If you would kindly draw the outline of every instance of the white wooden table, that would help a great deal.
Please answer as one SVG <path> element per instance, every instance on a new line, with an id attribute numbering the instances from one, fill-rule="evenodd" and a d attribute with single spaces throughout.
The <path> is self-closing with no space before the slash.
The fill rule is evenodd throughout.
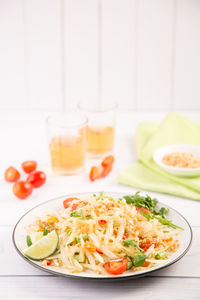
<path id="1" fill-rule="evenodd" d="M 134 139 L 135 128 L 140 121 L 147 120 L 162 120 L 164 113 L 136 113 L 124 112 L 119 114 L 115 150 L 116 163 L 113 172 L 107 178 L 91 183 L 88 179 L 88 172 L 92 161 L 88 162 L 83 174 L 72 177 L 62 177 L 54 175 L 50 169 L 45 127 L 46 112 L 14 112 L 2 111 L 0 115 L 0 123 L 1 159 L 0 170 L 2 175 L 0 181 L 0 299 L 88 299 L 163 299 L 200 299 L 200 202 L 189 200 L 167 195 L 155 193 L 149 193 L 163 202 L 172 206 L 185 216 L 192 226 L 194 236 L 192 246 L 187 255 L 175 264 L 159 272 L 154 273 L 147 277 L 138 279 L 118 282 L 98 282 L 63 278 L 54 276 L 36 269 L 23 260 L 16 252 L 12 243 L 12 232 L 14 224 L 28 210 L 36 205 L 54 197 L 74 192 L 91 191 L 118 191 L 126 193 L 136 191 L 135 189 L 117 184 L 116 179 L 117 174 L 132 163 L 136 158 Z M 35 159 L 39 164 L 39 168 L 47 173 L 47 182 L 42 188 L 35 190 L 31 196 L 25 200 L 19 200 L 13 196 L 11 185 L 5 182 L 3 178 L 3 172 L 10 164 L 19 167 L 22 160 Z M 186 113 L 195 120 L 200 120 L 200 113 Z"/>

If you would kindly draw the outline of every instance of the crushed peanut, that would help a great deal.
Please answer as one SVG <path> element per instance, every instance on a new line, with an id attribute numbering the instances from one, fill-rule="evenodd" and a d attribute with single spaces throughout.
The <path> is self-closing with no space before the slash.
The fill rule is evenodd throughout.
<path id="1" fill-rule="evenodd" d="M 170 166 L 181 168 L 200 168 L 200 157 L 197 157 L 197 156 L 190 153 L 172 152 L 172 153 L 164 155 L 162 162 L 167 165 Z"/>

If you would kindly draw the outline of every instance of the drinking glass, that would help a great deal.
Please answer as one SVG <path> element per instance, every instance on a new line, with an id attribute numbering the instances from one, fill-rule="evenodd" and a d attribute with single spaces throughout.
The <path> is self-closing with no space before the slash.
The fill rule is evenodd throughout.
<path id="1" fill-rule="evenodd" d="M 84 167 L 85 160 L 86 142 L 86 137 L 87 117 L 80 112 L 70 111 L 68 112 L 47 117 L 47 130 L 49 145 L 51 161 L 52 168 L 55 173 L 62 175 L 72 175 L 80 173 Z"/>
<path id="2" fill-rule="evenodd" d="M 89 101 L 83 101 L 78 104 L 79 110 L 83 112 L 87 116 L 88 120 L 87 129 L 87 143 L 86 147 L 88 156 L 92 158 L 101 158 L 101 157 L 112 153 L 114 145 L 115 127 L 116 116 L 117 104 L 115 103 L 109 104 L 105 104 L 101 106 L 98 105 L 93 102 Z"/>

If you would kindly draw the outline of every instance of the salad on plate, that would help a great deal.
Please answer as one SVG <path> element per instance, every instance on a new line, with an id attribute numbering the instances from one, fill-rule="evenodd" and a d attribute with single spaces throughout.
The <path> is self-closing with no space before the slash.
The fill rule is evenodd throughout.
<path id="1" fill-rule="evenodd" d="M 68 273 L 79 273 L 88 270 L 92 271 L 98 274 L 107 274 L 118 275 L 124 273 L 127 269 L 133 272 L 151 268 L 164 263 L 170 257 L 172 253 L 177 251 L 179 245 L 178 234 L 184 229 L 174 224 L 166 216 L 169 209 L 162 207 L 158 209 L 157 200 L 147 196 L 142 196 L 139 192 L 134 195 L 127 195 L 115 198 L 102 192 L 98 195 L 95 194 L 90 197 L 74 197 L 68 198 L 63 201 L 63 210 L 47 212 L 43 217 L 37 216 L 34 222 L 28 226 L 26 241 L 28 247 L 21 252 L 30 259 L 41 261 L 42 266 L 49 267 L 63 268 Z"/>

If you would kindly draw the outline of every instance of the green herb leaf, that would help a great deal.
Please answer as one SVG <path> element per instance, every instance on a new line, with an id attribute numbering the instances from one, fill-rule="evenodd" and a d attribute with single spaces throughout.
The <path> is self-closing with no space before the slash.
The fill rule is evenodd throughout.
<path id="1" fill-rule="evenodd" d="M 158 216 L 154 216 L 161 224 L 166 225 L 175 229 L 178 229 L 176 228 L 183 230 L 185 230 L 183 228 L 176 225 L 172 223 L 173 222 L 169 220 L 164 217 Z"/>
<path id="2" fill-rule="evenodd" d="M 128 264 L 127 269 L 128 271 L 133 265 L 132 260 L 128 260 Z"/>
<path id="3" fill-rule="evenodd" d="M 79 263 L 79 254 L 75 254 L 74 257 Z"/>
<path id="4" fill-rule="evenodd" d="M 66 232 L 68 236 L 71 235 L 72 231 L 71 229 L 68 229 Z"/>
<path id="5" fill-rule="evenodd" d="M 152 199 L 149 195 L 143 196 L 142 197 L 138 191 L 135 195 L 128 195 L 123 197 L 126 201 L 127 204 L 132 204 L 136 206 L 137 207 L 143 207 L 148 209 L 152 214 L 153 215 L 149 215 L 141 211 L 139 212 L 144 216 L 148 219 L 148 220 L 156 218 L 161 224 L 166 225 L 175 229 L 178 228 L 182 230 L 184 230 L 184 229 L 174 224 L 169 220 L 166 219 L 165 216 L 168 212 L 168 209 L 163 207 L 159 210 L 158 209 L 156 206 L 157 206 L 157 199 Z"/>
<path id="6" fill-rule="evenodd" d="M 76 243 L 80 243 L 81 240 L 79 236 L 77 236 L 76 238 L 75 236 L 75 241 Z"/>
<path id="7" fill-rule="evenodd" d="M 84 234 L 83 237 L 84 242 L 85 241 L 89 240 L 89 238 L 87 234 Z"/>
<path id="8" fill-rule="evenodd" d="M 142 252 L 144 252 L 144 250 L 137 245 L 134 240 L 135 239 L 130 239 L 128 240 L 129 239 L 123 241 L 124 246 L 128 247 L 129 246 L 131 245 L 135 247 Z"/>
<path id="9" fill-rule="evenodd" d="M 150 215 L 142 211 L 140 211 L 140 214 L 144 216 L 147 220 L 153 219 L 154 218 Z"/>
<path id="10" fill-rule="evenodd" d="M 139 266 L 143 265 L 146 259 L 146 255 L 144 254 L 140 254 L 136 255 L 136 256 L 134 260 L 134 265 L 135 267 L 139 267 Z"/>
<path id="11" fill-rule="evenodd" d="M 155 213 L 155 210 L 154 210 L 157 204 L 157 199 L 151 199 L 151 197 L 147 195 L 142 197 L 138 191 L 135 195 L 129 195 L 122 197 L 126 200 L 127 204 L 132 204 L 138 207 L 144 207 L 150 210 L 150 212 Z"/>
<path id="12" fill-rule="evenodd" d="M 86 218 L 87 219 L 92 219 L 92 216 L 91 215 L 87 215 Z"/>
<path id="13" fill-rule="evenodd" d="M 70 217 L 81 217 L 81 216 L 76 210 L 74 211 L 70 214 Z"/>
<path id="14" fill-rule="evenodd" d="M 42 223 L 43 231 L 43 235 L 45 236 L 51 231 L 48 230 L 46 225 Z"/>
<path id="15" fill-rule="evenodd" d="M 83 219 L 85 219 L 85 217 L 82 209 L 80 209 L 80 217 Z"/>
<path id="16" fill-rule="evenodd" d="M 169 209 L 163 207 L 159 210 L 158 214 L 162 216 L 166 215 L 169 211 Z"/>
<path id="17" fill-rule="evenodd" d="M 28 248 L 29 247 L 32 245 L 32 241 L 30 235 L 27 235 L 26 240 Z"/>
<path id="18" fill-rule="evenodd" d="M 166 259 L 168 258 L 168 257 L 167 253 L 165 251 L 161 251 L 157 253 L 156 252 L 155 259 L 159 260 Z"/>

